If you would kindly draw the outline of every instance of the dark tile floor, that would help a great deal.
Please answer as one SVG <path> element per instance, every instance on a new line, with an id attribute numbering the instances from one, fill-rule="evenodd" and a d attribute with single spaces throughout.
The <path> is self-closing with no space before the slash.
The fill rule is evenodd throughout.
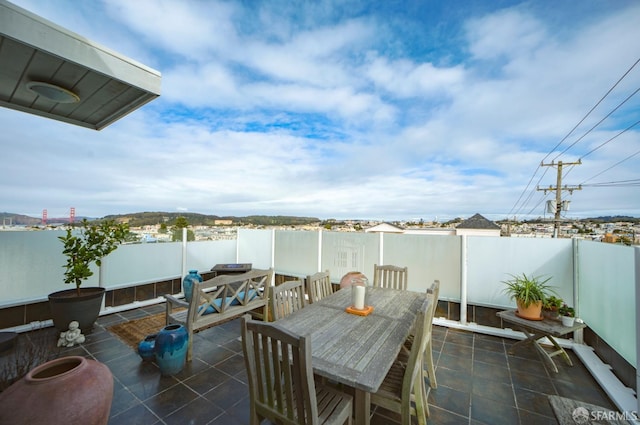
<path id="1" fill-rule="evenodd" d="M 162 304 L 102 317 L 82 346 L 65 349 L 59 355 L 81 355 L 91 357 L 106 364 L 114 374 L 115 388 L 109 425 L 194 424 L 229 425 L 248 424 L 249 404 L 239 330 L 239 320 L 234 320 L 198 333 L 194 339 L 194 359 L 176 376 L 162 377 L 155 363 L 142 361 L 137 352 L 106 330 L 109 325 L 163 311 Z M 555 358 L 559 373 L 552 372 L 533 348 L 525 347 L 511 355 L 506 352 L 515 341 L 435 326 L 433 350 L 438 388 L 430 392 L 430 424 L 460 424 L 477 425 L 522 424 L 557 424 L 546 395 L 559 395 L 613 409 L 613 405 L 580 361 L 570 352 L 575 366 L 569 367 L 561 358 Z M 372 425 L 397 424 L 397 416 L 381 409 L 374 409 Z"/>

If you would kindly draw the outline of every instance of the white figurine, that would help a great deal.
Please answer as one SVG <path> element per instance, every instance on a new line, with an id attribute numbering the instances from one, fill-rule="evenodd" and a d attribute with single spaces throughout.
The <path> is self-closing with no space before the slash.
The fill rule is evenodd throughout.
<path id="1" fill-rule="evenodd" d="M 79 324 L 76 320 L 69 323 L 69 330 L 60 333 L 60 337 L 57 344 L 58 347 L 64 346 L 65 347 L 71 347 L 75 344 L 79 344 L 85 342 L 85 336 L 81 332 L 79 328 Z"/>

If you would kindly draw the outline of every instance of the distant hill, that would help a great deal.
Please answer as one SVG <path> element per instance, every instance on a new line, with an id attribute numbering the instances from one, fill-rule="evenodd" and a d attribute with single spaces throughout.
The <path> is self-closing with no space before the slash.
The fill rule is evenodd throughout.
<path id="1" fill-rule="evenodd" d="M 36 226 L 42 224 L 42 217 L 34 217 L 12 213 L 4 212 L 0 212 L 0 224 L 4 224 L 9 225 L 10 222 L 12 225 L 31 226 Z M 67 216 L 65 217 L 47 217 L 47 224 L 54 224 L 69 223 L 69 217 Z M 91 218 L 80 216 L 76 216 L 75 219 L 76 222 L 80 221 L 84 218 L 90 219 Z"/>
<path id="2" fill-rule="evenodd" d="M 601 223 L 620 222 L 627 222 L 638 223 L 640 222 L 640 218 L 636 218 L 628 216 L 604 216 L 588 219 L 580 220 L 580 221 L 603 222 Z"/>
<path id="3" fill-rule="evenodd" d="M 233 226 L 252 224 L 261 226 L 280 225 L 300 225 L 324 222 L 318 218 L 312 217 L 278 216 L 254 215 L 243 217 L 209 215 L 185 212 L 139 212 L 133 213 L 106 216 L 102 218 L 74 217 L 77 223 L 84 218 L 91 220 L 100 219 L 111 219 L 128 222 L 130 226 L 135 227 L 165 223 L 170 227 L 178 217 L 185 217 L 190 225 L 201 226 L 213 226 L 216 220 L 231 220 Z M 41 218 L 5 212 L 0 212 L 0 224 L 8 224 L 28 226 L 34 226 L 41 225 Z M 625 216 L 603 216 L 594 218 L 577 219 L 574 221 L 604 223 L 626 221 L 624 222 L 640 223 L 640 218 Z M 51 224 L 56 223 L 69 223 L 69 217 L 48 217 L 47 222 Z M 533 223 L 543 220 L 526 220 Z M 498 223 L 503 222 L 498 219 Z"/>
<path id="4" fill-rule="evenodd" d="M 213 226 L 216 220 L 231 220 L 233 225 L 251 224 L 256 225 L 301 225 L 321 222 L 320 218 L 312 217 L 276 216 L 271 216 L 255 215 L 243 217 L 208 215 L 196 213 L 181 212 L 140 212 L 127 214 L 109 215 L 98 219 L 124 221 L 128 222 L 130 226 L 135 227 L 147 225 L 153 225 L 165 223 L 170 227 L 175 221 L 177 217 L 185 217 L 190 225 L 201 226 Z M 4 223 L 16 225 L 36 226 L 42 224 L 42 219 L 13 213 L 4 212 L 0 212 L 0 224 Z M 69 223 L 69 217 L 60 218 L 48 217 L 47 221 L 49 224 L 54 223 Z M 84 218 L 91 220 L 95 220 L 97 218 L 80 217 L 75 217 L 76 224 Z"/>
<path id="5" fill-rule="evenodd" d="M 104 219 L 113 219 L 119 221 L 127 221 L 131 227 L 135 227 L 147 225 L 154 225 L 164 223 L 171 226 L 178 217 L 184 217 L 190 225 L 199 226 L 210 226 L 214 225 L 216 220 L 231 220 L 233 226 L 250 224 L 257 225 L 300 225 L 321 222 L 320 218 L 310 217 L 278 216 L 266 216 L 256 215 L 243 217 L 229 216 L 206 215 L 197 213 L 177 212 L 143 212 L 137 213 L 104 216 Z"/>
<path id="6" fill-rule="evenodd" d="M 42 221 L 41 218 L 36 218 L 24 215 L 15 214 L 4 212 L 0 212 L 0 219 L 3 224 L 9 225 L 10 223 L 14 225 L 24 225 L 31 226 L 41 224 Z"/>

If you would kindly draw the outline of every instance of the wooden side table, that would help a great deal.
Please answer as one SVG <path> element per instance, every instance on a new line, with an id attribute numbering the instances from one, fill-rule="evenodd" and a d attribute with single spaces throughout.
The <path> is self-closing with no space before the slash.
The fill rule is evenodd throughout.
<path id="1" fill-rule="evenodd" d="M 497 316 L 506 322 L 514 325 L 525 334 L 526 339 L 519 341 L 512 346 L 509 352 L 512 353 L 515 347 L 519 345 L 532 344 L 549 362 L 553 370 L 557 373 L 558 370 L 552 358 L 560 354 L 570 366 L 574 366 L 567 352 L 558 343 L 554 337 L 560 337 L 567 334 L 586 327 L 585 323 L 579 323 L 575 322 L 573 326 L 569 327 L 563 325 L 562 322 L 546 318 L 540 321 L 524 319 L 516 315 L 514 309 L 497 312 Z M 553 345 L 556 351 L 550 352 L 543 348 L 538 341 L 546 337 Z"/>

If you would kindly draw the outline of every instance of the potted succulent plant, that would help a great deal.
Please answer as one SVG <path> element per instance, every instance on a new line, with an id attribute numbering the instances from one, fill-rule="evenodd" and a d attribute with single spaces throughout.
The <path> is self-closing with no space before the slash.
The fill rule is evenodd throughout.
<path id="1" fill-rule="evenodd" d="M 89 287 L 81 288 L 83 281 L 93 275 L 92 265 L 101 266 L 102 259 L 117 248 L 119 244 L 125 241 L 128 233 L 128 225 L 110 220 L 94 223 L 84 219 L 81 224 L 80 234 L 74 233 L 72 228 L 68 228 L 65 236 L 58 237 L 63 244 L 63 253 L 67 259 L 64 275 L 66 284 L 74 284 L 76 288 L 56 292 L 49 294 L 49 304 L 54 324 L 59 331 L 65 331 L 71 321 L 78 321 L 83 334 L 91 331 L 93 325 L 99 314 L 105 289 L 101 287 Z"/>
<path id="2" fill-rule="evenodd" d="M 517 307 L 516 315 L 529 320 L 542 320 L 541 312 L 543 303 L 552 291 L 550 286 L 546 284 L 552 277 L 545 278 L 533 276 L 528 276 L 524 273 L 521 275 L 511 275 L 511 279 L 502 282 L 506 285 L 504 290 L 510 297 L 516 301 Z"/>
<path id="3" fill-rule="evenodd" d="M 559 309 L 563 304 L 563 300 L 555 296 L 552 295 L 545 298 L 543 302 L 543 307 L 542 312 L 543 316 L 555 320 L 559 320 Z"/>
<path id="4" fill-rule="evenodd" d="M 567 304 L 563 303 L 563 304 L 559 309 L 559 313 L 561 317 L 563 326 L 565 326 L 570 327 L 574 325 L 575 317 L 575 312 L 574 308 L 568 306 Z"/>

